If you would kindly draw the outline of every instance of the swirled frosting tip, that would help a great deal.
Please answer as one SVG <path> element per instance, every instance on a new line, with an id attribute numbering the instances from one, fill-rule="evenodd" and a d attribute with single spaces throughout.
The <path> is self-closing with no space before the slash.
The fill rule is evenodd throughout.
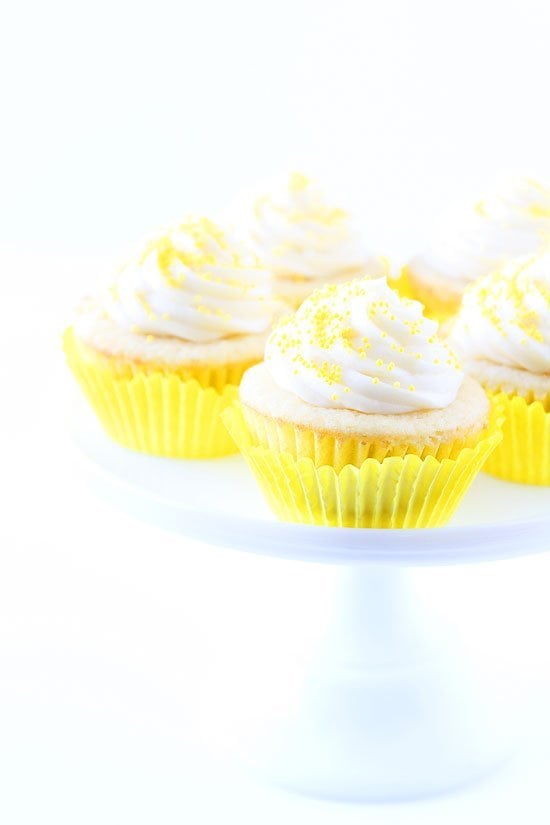
<path id="1" fill-rule="evenodd" d="M 251 212 L 253 220 L 249 230 L 252 241 L 266 265 L 279 277 L 318 281 L 336 278 L 343 273 L 362 273 L 374 256 L 365 246 L 347 211 L 327 202 L 320 187 L 314 180 L 299 172 L 293 172 L 269 193 L 261 195 L 254 200 Z"/>
<path id="2" fill-rule="evenodd" d="M 487 360 L 497 364 L 538 373 L 550 374 L 550 253 L 539 256 L 532 256 L 512 261 L 481 279 L 466 290 L 461 310 L 453 331 L 453 339 L 466 358 Z"/>
<path id="3" fill-rule="evenodd" d="M 261 264 L 257 255 L 229 232 L 206 217 L 191 217 L 149 240 L 134 260 L 122 267 L 103 297 L 103 304 L 108 317 L 134 332 L 172 336 L 195 342 L 208 341 L 239 334 L 255 334 L 267 330 L 279 308 L 273 296 L 272 275 Z"/>
<path id="4" fill-rule="evenodd" d="M 461 367 L 455 353 L 437 337 L 437 324 L 423 316 L 422 307 L 418 302 L 401 298 L 389 287 L 385 278 L 359 280 L 337 285 L 330 285 L 316 291 L 306 300 L 294 315 L 282 319 L 269 337 L 266 349 L 266 363 L 276 383 L 312 404 L 353 409 L 364 412 L 400 412 L 444 406 L 453 401 L 462 379 Z"/>

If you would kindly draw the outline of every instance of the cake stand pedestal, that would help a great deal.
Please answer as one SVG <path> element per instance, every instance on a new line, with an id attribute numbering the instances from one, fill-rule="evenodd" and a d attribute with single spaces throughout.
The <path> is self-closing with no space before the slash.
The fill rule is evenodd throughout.
<path id="1" fill-rule="evenodd" d="M 99 493 L 135 516 L 209 543 L 287 560 L 288 583 L 299 566 L 306 583 L 301 598 L 289 596 L 283 575 L 273 585 L 280 611 L 291 611 L 290 627 L 299 635 L 305 612 L 316 607 L 321 633 L 297 649 L 290 633 L 276 645 L 259 646 L 253 654 L 231 645 L 211 668 L 200 711 L 202 731 L 211 743 L 226 749 L 276 784 L 312 795 L 351 800 L 394 800 L 435 794 L 469 781 L 492 769 L 513 750 L 511 699 L 488 642 L 484 655 L 473 654 L 459 627 L 468 610 L 467 589 L 463 605 L 437 606 L 417 592 L 415 575 L 423 568 L 470 565 L 470 575 L 475 576 L 475 562 L 495 561 L 550 549 L 550 490 L 508 484 L 480 475 L 450 526 L 431 530 L 367 530 L 314 527 L 278 523 L 271 515 L 240 457 L 207 462 L 179 462 L 138 455 L 110 443 L 83 410 L 75 419 L 74 433 L 89 481 Z M 320 589 L 318 572 L 332 565 L 330 599 Z M 249 619 L 260 627 L 265 618 L 260 611 Z M 228 618 L 220 609 L 220 623 Z"/>

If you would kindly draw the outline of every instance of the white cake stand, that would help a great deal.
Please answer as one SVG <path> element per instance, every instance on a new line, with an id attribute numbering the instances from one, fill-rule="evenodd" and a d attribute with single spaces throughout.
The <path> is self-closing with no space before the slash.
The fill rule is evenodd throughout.
<path id="1" fill-rule="evenodd" d="M 327 601 L 323 633 L 297 655 L 283 642 L 247 656 L 228 650 L 213 673 L 202 707 L 203 730 L 211 742 L 222 744 L 272 781 L 301 792 L 338 799 L 394 800 L 438 793 L 478 777 L 503 760 L 513 747 L 511 701 L 493 655 L 472 656 L 460 633 L 461 617 L 468 612 L 468 602 L 434 614 L 430 603 L 414 590 L 414 572 L 419 566 L 468 565 L 550 550 L 550 490 L 509 484 L 482 475 L 474 483 L 452 524 L 442 529 L 401 531 L 311 527 L 277 522 L 270 513 L 244 462 L 238 457 L 205 462 L 172 461 L 135 454 L 108 441 L 86 410 L 75 417 L 74 434 L 96 487 L 124 510 L 173 531 L 213 544 L 288 559 L 289 581 L 297 561 L 310 562 L 312 574 L 293 616 L 295 631 L 315 600 L 315 569 L 331 564 L 335 572 L 335 598 Z M 281 611 L 291 603 L 280 580 L 276 581 Z M 250 617 L 261 625 L 262 615 Z"/>

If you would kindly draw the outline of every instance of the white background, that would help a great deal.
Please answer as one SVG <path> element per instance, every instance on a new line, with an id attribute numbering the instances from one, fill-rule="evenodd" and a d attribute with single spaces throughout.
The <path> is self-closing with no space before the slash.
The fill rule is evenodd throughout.
<path id="1" fill-rule="evenodd" d="M 229 593 L 251 581 L 272 580 L 275 601 L 277 576 L 289 577 L 287 566 L 214 551 L 135 523 L 95 497 L 84 484 L 65 432 L 65 374 L 59 352 L 59 332 L 78 293 L 143 233 L 187 211 L 218 212 L 243 188 L 284 169 L 296 167 L 317 175 L 354 210 L 373 245 L 393 257 L 408 254 L 428 240 L 432 223 L 449 203 L 478 191 L 503 169 L 520 169 L 549 180 L 548 45 L 550 10 L 546 2 L 286 2 L 60 2 L 12 4 L 0 27 L 0 246 L 2 317 L 2 473 L 5 483 L 0 584 L 0 819 L 3 823 L 304 822 L 547 823 L 550 811 L 544 792 L 550 763 L 550 728 L 543 703 L 537 704 L 538 730 L 528 754 L 498 778 L 447 799 L 394 808 L 341 807 L 282 795 L 256 785 L 191 748 L 189 732 L 200 675 L 220 640 L 216 618 Z M 549 625 L 544 595 L 550 569 L 543 558 L 518 564 L 505 575 L 519 582 L 511 605 L 526 646 L 524 668 L 540 698 L 549 679 L 533 631 Z M 243 628 L 250 617 L 240 608 Z"/>

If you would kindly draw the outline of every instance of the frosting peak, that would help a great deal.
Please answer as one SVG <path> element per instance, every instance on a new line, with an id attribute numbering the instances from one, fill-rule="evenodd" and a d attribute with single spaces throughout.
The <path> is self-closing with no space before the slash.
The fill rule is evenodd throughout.
<path id="1" fill-rule="evenodd" d="M 453 330 L 453 338 L 465 358 L 488 360 L 497 364 L 526 370 L 533 373 L 550 374 L 550 254 L 528 258 L 513 262 L 479 280 L 466 291 L 461 310 Z"/>
<path id="2" fill-rule="evenodd" d="M 117 273 L 113 284 L 103 296 L 103 304 L 108 315 L 120 325 L 134 332 L 170 336 L 193 342 L 207 342 L 238 334 L 255 334 L 268 330 L 278 306 L 272 296 L 272 282 L 269 274 L 259 263 L 258 258 L 208 218 L 190 218 L 149 242 L 140 254 Z"/>
<path id="3" fill-rule="evenodd" d="M 366 250 L 357 232 L 353 228 L 348 214 L 342 209 L 327 205 L 320 188 L 311 180 L 301 173 L 293 172 L 285 184 L 272 194 L 257 198 L 253 207 L 253 225 L 251 229 L 252 240 L 262 259 L 276 276 L 298 278 L 315 281 L 339 276 L 348 272 L 360 274 L 375 256 Z"/>
<path id="4" fill-rule="evenodd" d="M 454 401 L 463 378 L 456 356 L 448 346 L 437 338 L 437 323 L 424 317 L 422 304 L 401 297 L 389 287 L 385 278 L 365 279 L 327 286 L 314 292 L 292 316 L 283 319 L 272 332 L 266 345 L 266 366 L 277 384 L 312 405 L 338 409 L 349 409 L 367 413 L 393 414 L 445 407 Z"/>

